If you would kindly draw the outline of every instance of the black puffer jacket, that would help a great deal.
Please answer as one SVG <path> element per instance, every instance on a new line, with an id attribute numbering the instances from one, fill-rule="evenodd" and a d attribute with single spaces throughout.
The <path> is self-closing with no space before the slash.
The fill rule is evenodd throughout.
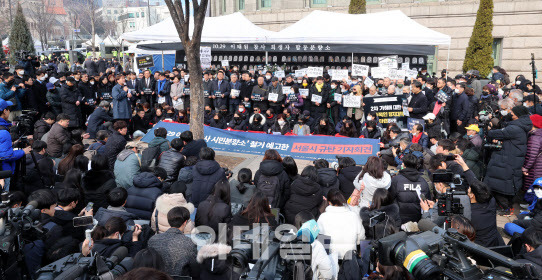
<path id="1" fill-rule="evenodd" d="M 284 213 L 287 224 L 294 224 L 296 215 L 302 211 L 307 211 L 313 214 L 315 218 L 318 218 L 318 209 L 322 202 L 323 196 L 321 188 L 319 184 L 307 177 L 301 176 L 292 183 L 290 188 L 291 194 L 284 207 Z"/>
<path id="2" fill-rule="evenodd" d="M 522 168 L 527 150 L 527 143 L 528 133 L 532 128 L 532 123 L 529 116 L 524 116 L 511 122 L 505 128 L 496 130 L 491 130 L 487 133 L 489 138 L 502 141 L 503 150 L 494 151 L 488 164 L 487 169 L 487 173 L 484 182 L 490 187 L 492 191 L 505 195 L 515 195 L 522 185 Z"/>
<path id="3" fill-rule="evenodd" d="M 334 188 L 335 189 L 339 189 L 340 184 L 339 181 L 336 170 L 335 170 L 331 168 L 321 168 L 317 170 L 319 178 L 318 182 L 320 185 L 323 191 L 323 196 L 327 196 L 328 191 Z"/>
<path id="4" fill-rule="evenodd" d="M 113 173 L 109 170 L 100 170 L 96 171 L 91 169 L 92 170 L 87 171 L 82 178 L 82 185 L 84 192 L 85 199 L 84 200 L 84 205 L 86 205 L 90 202 L 94 202 L 93 213 L 97 213 L 97 212 L 100 207 L 107 208 L 108 204 L 107 200 L 107 196 L 109 192 L 116 187 L 115 178 Z"/>
<path id="5" fill-rule="evenodd" d="M 493 197 L 489 202 L 485 203 L 471 203 L 471 221 L 474 227 L 476 233 L 476 237 L 474 242 L 480 245 L 485 247 L 489 247 L 505 245 L 503 239 L 499 233 L 497 228 L 496 217 L 496 202 Z"/>
<path id="6" fill-rule="evenodd" d="M 136 215 L 141 219 L 150 220 L 154 209 L 156 200 L 162 193 L 161 189 L 162 187 L 162 182 L 152 173 L 146 171 L 135 176 L 133 180 L 134 187 L 128 189 L 128 198 L 125 207 L 127 211 Z"/>
<path id="7" fill-rule="evenodd" d="M 204 201 L 211 194 L 215 184 L 222 179 L 226 179 L 224 170 L 216 161 L 212 160 L 202 160 L 196 163 L 193 169 L 192 176 L 193 176 L 191 201 L 197 209 L 199 206 L 200 202 Z"/>
<path id="8" fill-rule="evenodd" d="M 256 173 L 254 179 L 255 184 L 258 189 L 258 181 L 261 175 L 264 175 L 269 177 L 276 176 L 278 177 L 279 183 L 278 195 L 273 196 L 279 198 L 272 201 L 272 208 L 278 208 L 283 209 L 284 206 L 290 195 L 290 181 L 289 177 L 285 171 L 282 163 L 274 160 L 265 160 L 260 163 L 260 167 Z"/>
<path id="9" fill-rule="evenodd" d="M 211 195 L 204 201 L 199 204 L 196 215 L 195 220 L 195 226 L 210 226 L 217 234 L 219 231 L 219 224 L 222 223 L 229 224 L 232 219 L 231 206 L 217 198 L 218 201 L 212 206 L 211 203 L 214 198 L 215 197 Z"/>
<path id="10" fill-rule="evenodd" d="M 176 181 L 180 170 L 184 166 L 185 158 L 180 152 L 172 148 L 160 154 L 158 166 L 164 168 L 167 173 L 167 177 L 166 181 L 171 182 Z"/>
<path id="11" fill-rule="evenodd" d="M 62 105 L 62 112 L 69 115 L 70 119 L 69 123 L 69 127 L 78 127 L 82 125 L 81 106 L 82 97 L 79 89 L 75 86 L 70 87 L 66 85 L 62 85 L 60 90 L 60 94 Z M 80 101 L 80 105 L 76 105 L 76 101 Z"/>
<path id="12" fill-rule="evenodd" d="M 353 184 L 353 182 L 358 174 L 362 171 L 362 167 L 358 166 L 350 166 L 339 170 L 338 178 L 340 183 L 339 188 L 345 199 L 348 199 L 354 190 L 355 188 Z"/>
<path id="13" fill-rule="evenodd" d="M 42 137 L 51 129 L 51 125 L 47 124 L 44 119 L 39 119 L 34 125 L 34 140 L 41 140 Z"/>
<path id="14" fill-rule="evenodd" d="M 396 228 L 400 228 L 401 224 L 400 215 L 400 211 L 398 205 L 394 203 L 388 205 L 382 206 L 378 209 L 370 210 L 366 207 L 364 207 L 360 210 L 360 214 L 365 231 L 366 239 L 371 240 L 375 239 L 373 235 L 373 229 L 369 227 L 370 218 L 370 214 L 376 211 L 385 212 L 387 219 L 387 223 L 394 225 Z M 375 231 L 377 234 L 377 239 L 383 237 L 382 234 L 385 228 L 385 223 L 380 223 L 376 225 Z"/>
<path id="15" fill-rule="evenodd" d="M 392 178 L 390 189 L 390 194 L 392 201 L 396 201 L 400 209 L 401 224 L 411 221 L 417 222 L 421 217 L 421 212 L 420 201 L 417 194 L 416 189 L 419 189 L 421 193 L 427 198 L 431 197 L 428 184 L 421 176 L 420 172 L 411 168 L 406 168 L 401 170 L 400 170 L 398 175 Z"/>
<path id="16" fill-rule="evenodd" d="M 112 171 L 114 168 L 114 164 L 117 156 L 120 152 L 124 150 L 127 143 L 125 136 L 121 135 L 118 131 L 115 131 L 108 139 L 106 143 L 104 148 L 105 150 L 105 154 L 108 158 L 109 162 L 109 166 Z"/>

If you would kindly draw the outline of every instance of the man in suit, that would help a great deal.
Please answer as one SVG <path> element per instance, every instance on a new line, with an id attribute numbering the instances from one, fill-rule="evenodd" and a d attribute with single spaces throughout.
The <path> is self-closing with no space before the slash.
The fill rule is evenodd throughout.
<path id="1" fill-rule="evenodd" d="M 159 77 L 155 84 L 155 87 L 154 92 L 156 92 L 157 97 L 157 102 L 160 104 L 166 103 L 166 104 L 171 106 L 172 104 L 170 94 L 170 90 L 171 86 L 170 82 L 166 79 L 166 75 L 164 72 L 160 72 Z"/>
<path id="2" fill-rule="evenodd" d="M 138 87 L 139 81 L 137 78 L 136 74 L 134 72 L 130 72 L 127 77 L 126 82 L 126 86 L 133 92 L 134 96 L 133 95 L 134 98 L 131 98 L 132 106 L 134 109 L 136 105 L 136 102 L 138 98 L 135 98 L 136 95 L 137 94 L 139 93 Z"/>
<path id="3" fill-rule="evenodd" d="M 144 72 L 144 76 L 139 82 L 138 88 L 137 88 L 139 92 L 138 97 L 141 98 L 141 102 L 143 103 L 148 102 L 150 103 L 152 107 L 155 94 L 156 94 L 154 90 L 155 86 L 155 81 L 151 75 L 150 71 L 149 70 L 145 70 Z"/>
<path id="4" fill-rule="evenodd" d="M 230 83 L 224 80 L 224 73 L 222 72 L 218 72 L 217 76 L 217 80 L 213 81 L 212 84 L 211 88 L 210 97 L 214 100 L 213 103 L 215 108 L 219 108 L 223 105 L 228 106 L 228 99 L 230 94 L 231 88 L 231 87 Z"/>
<path id="5" fill-rule="evenodd" d="M 97 63 L 97 68 L 98 74 L 102 75 L 105 74 L 106 70 L 106 62 L 104 58 L 101 58 Z"/>

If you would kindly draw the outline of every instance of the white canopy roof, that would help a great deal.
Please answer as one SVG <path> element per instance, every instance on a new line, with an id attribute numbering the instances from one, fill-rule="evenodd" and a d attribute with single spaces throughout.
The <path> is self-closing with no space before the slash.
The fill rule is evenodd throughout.
<path id="1" fill-rule="evenodd" d="M 96 33 L 94 38 L 95 40 L 95 46 L 97 46 L 103 42 L 103 41 Z M 91 46 L 92 44 L 92 42 L 90 38 L 89 40 L 82 44 L 85 44 L 87 46 Z"/>
<path id="2" fill-rule="evenodd" d="M 202 35 L 202 42 L 213 43 L 233 43 L 265 42 L 267 38 L 276 33 L 261 28 L 255 25 L 242 14 L 238 12 L 233 14 L 217 17 L 207 17 L 205 20 Z M 122 34 L 121 38 L 129 41 L 152 40 L 164 42 L 180 42 L 178 34 L 172 19 L 169 18 L 161 22 L 146 28 L 139 30 Z M 193 18 L 191 18 L 189 35 L 193 34 Z"/>
<path id="3" fill-rule="evenodd" d="M 316 10 L 294 24 L 272 35 L 267 41 L 271 43 L 305 43 L 334 44 L 378 44 L 401 45 L 449 45 L 452 37 L 430 29 L 416 22 L 398 10 L 367 14 L 345 14 Z"/>

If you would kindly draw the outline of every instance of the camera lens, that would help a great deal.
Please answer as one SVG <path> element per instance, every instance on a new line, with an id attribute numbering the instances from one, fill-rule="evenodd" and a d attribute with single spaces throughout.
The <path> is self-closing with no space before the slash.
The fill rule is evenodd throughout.
<path id="1" fill-rule="evenodd" d="M 412 273 L 415 279 L 436 279 L 441 273 L 441 268 L 430 259 L 425 252 L 419 249 L 414 242 L 405 241 L 397 244 L 393 251 L 392 256 L 396 265 L 402 265 L 411 273 Z M 414 248 L 413 248 L 412 244 L 418 248 Z"/>

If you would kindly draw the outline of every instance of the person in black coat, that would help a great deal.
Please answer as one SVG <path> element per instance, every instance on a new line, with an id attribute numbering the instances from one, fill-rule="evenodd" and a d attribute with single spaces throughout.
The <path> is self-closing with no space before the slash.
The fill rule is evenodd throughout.
<path id="1" fill-rule="evenodd" d="M 405 168 L 400 170 L 398 175 L 392 178 L 391 186 L 389 190 L 392 201 L 396 201 L 400 209 L 401 224 L 403 224 L 411 221 L 416 222 L 420 220 L 421 216 L 421 211 L 420 200 L 416 190 L 419 190 L 427 198 L 431 198 L 431 195 L 428 183 L 421 175 L 417 169 L 419 164 L 418 158 L 412 154 L 406 154 L 403 158 L 403 165 Z"/>
<path id="2" fill-rule="evenodd" d="M 232 219 L 230 200 L 230 186 L 227 179 L 223 178 L 213 185 L 213 193 L 200 203 L 197 209 L 195 220 L 195 226 L 208 226 L 213 229 L 215 233 L 219 234 L 219 224 L 229 224 Z M 222 229 L 223 232 L 226 229 Z"/>
<path id="3" fill-rule="evenodd" d="M 102 59 L 99 59 L 97 63 L 96 62 L 97 70 L 98 74 L 102 75 L 106 73 L 106 62 L 104 58 L 100 58 Z"/>
<path id="4" fill-rule="evenodd" d="M 513 108 L 511 114 L 513 120 L 505 128 L 499 129 L 491 129 L 488 133 L 488 138 L 496 140 L 502 141 L 502 149 L 497 151 L 493 151 L 492 155 L 487 167 L 487 173 L 483 181 L 491 188 L 492 192 L 495 197 L 500 208 L 505 211 L 509 211 L 512 206 L 512 199 L 522 186 L 522 168 L 527 150 L 527 143 L 528 133 L 533 127 L 532 122 L 529 117 L 528 109 L 523 106 L 518 106 Z"/>
<path id="5" fill-rule="evenodd" d="M 334 135 L 336 134 L 333 125 L 332 125 L 327 117 L 325 117 L 320 119 L 319 124 L 314 127 L 314 134 L 319 135 L 327 135 L 329 136 Z"/>
<path id="6" fill-rule="evenodd" d="M 338 172 L 339 188 L 344 197 L 347 199 L 350 197 L 355 188 L 353 183 L 355 179 L 359 174 L 362 170 L 362 166 L 356 166 L 356 162 L 352 158 L 348 157 L 341 157 L 338 161 L 339 165 Z"/>
<path id="7" fill-rule="evenodd" d="M 137 86 L 139 92 L 136 95 L 137 98 L 140 98 L 142 103 L 146 103 L 147 102 L 151 104 L 151 107 L 153 107 L 153 103 L 154 97 L 156 94 L 155 90 L 154 92 L 156 82 L 152 76 L 149 70 L 145 70 L 144 73 L 144 77 L 139 80 L 138 88 Z"/>
<path id="8" fill-rule="evenodd" d="M 309 89 L 309 95 L 311 99 L 309 100 L 305 100 L 305 102 L 309 102 L 311 105 L 311 116 L 315 119 L 320 119 L 327 109 L 327 100 L 329 99 L 330 89 L 329 85 L 324 83 L 324 79 L 320 75 L 317 79 L 316 83 L 312 85 Z M 315 96 L 321 96 L 321 102 L 313 102 Z"/>
<path id="9" fill-rule="evenodd" d="M 91 165 L 91 169 L 86 172 L 82 177 L 82 187 L 84 191 L 84 201 L 80 202 L 87 206 L 88 202 L 94 202 L 93 210 L 95 214 L 100 207 L 107 208 L 108 204 L 107 199 L 108 192 L 116 187 L 114 174 L 109 169 L 109 165 L 107 157 L 101 154 L 97 154 L 92 157 Z"/>
<path id="10" fill-rule="evenodd" d="M 94 230 L 91 235 L 93 242 L 92 247 L 89 247 L 89 239 L 85 240 L 82 245 L 82 253 L 84 256 L 88 256 L 90 252 L 97 253 L 106 258 L 109 258 L 120 246 L 127 247 L 130 257 L 134 257 L 144 246 L 144 242 L 138 238 L 141 232 L 141 225 L 135 225 L 133 231 L 128 231 L 125 223 L 123 219 L 119 217 L 112 217 L 106 222 L 104 226 L 99 225 Z"/>
<path id="11" fill-rule="evenodd" d="M 318 175 L 318 182 L 322 189 L 324 197 L 328 195 L 326 194 L 332 189 L 339 189 L 340 183 L 337 175 L 337 171 L 333 168 L 329 168 L 329 162 L 324 159 L 319 159 L 314 162 L 314 166 L 316 167 Z"/>
<path id="12" fill-rule="evenodd" d="M 298 213 L 304 211 L 308 211 L 317 219 L 319 215 L 319 208 L 322 203 L 323 197 L 323 192 L 319 183 L 318 184 L 319 179 L 317 169 L 313 166 L 306 166 L 299 177 L 293 181 L 290 187 L 290 195 L 284 207 L 284 215 L 287 224 L 295 224 L 295 218 Z"/>
<path id="13" fill-rule="evenodd" d="M 63 236 L 70 236 L 75 239 L 82 242 L 85 238 L 85 227 L 74 227 L 73 219 L 79 215 L 73 213 L 74 209 L 77 207 L 79 202 L 82 202 L 82 195 L 79 190 L 69 187 L 67 188 L 62 188 L 57 191 L 57 197 L 58 205 L 55 209 L 54 215 L 52 219 L 53 222 L 62 227 Z M 84 209 L 78 214 L 81 216 L 92 216 L 93 212 Z"/>
<path id="14" fill-rule="evenodd" d="M 243 116 L 242 118 L 238 112 L 236 112 L 233 117 L 228 123 L 228 127 L 234 130 L 238 130 L 245 131 L 248 129 L 248 119 L 244 119 Z"/>
<path id="15" fill-rule="evenodd" d="M 365 235 L 367 240 L 371 240 L 378 239 L 385 236 L 378 235 L 386 230 L 384 223 L 378 223 L 374 229 L 369 226 L 370 218 L 374 212 L 384 212 L 388 219 L 386 223 L 393 225 L 396 229 L 400 228 L 401 224 L 400 215 L 400 210 L 398 205 L 391 200 L 390 193 L 385 188 L 379 188 L 374 191 L 372 202 L 370 207 L 364 207 L 360 210 L 360 214 L 365 231 Z M 374 235 L 375 231 L 377 234 L 376 238 Z"/>
<path id="16" fill-rule="evenodd" d="M 187 131 L 182 132 L 180 137 L 183 142 L 184 146 L 181 152 L 185 157 L 187 157 L 194 156 L 199 158 L 199 154 L 202 148 L 207 147 L 205 140 L 201 139 L 195 140 L 193 139 L 193 135 L 191 131 L 187 130 Z"/>
<path id="17" fill-rule="evenodd" d="M 490 190 L 487 185 L 479 181 L 473 176 L 471 172 L 466 173 L 467 177 L 470 187 L 468 191 L 468 195 L 471 201 L 471 221 L 476 232 L 476 236 L 474 242 L 485 247 L 489 247 L 505 245 L 503 239 L 498 231 L 496 219 L 496 200 L 491 195 Z"/>
<path id="18" fill-rule="evenodd" d="M 115 161 L 117 156 L 120 152 L 124 150 L 127 143 L 126 136 L 128 130 L 126 122 L 122 121 L 116 121 L 113 125 L 114 132 L 108 139 L 104 148 L 105 150 L 105 155 L 108 156 L 110 169 L 113 170 Z"/>
<path id="19" fill-rule="evenodd" d="M 49 112 L 45 114 L 43 118 L 37 121 L 34 125 L 34 135 L 33 139 L 36 140 L 41 140 L 42 137 L 50 130 L 52 125 L 54 124 L 56 117 L 54 113 L 50 112 Z"/>
<path id="20" fill-rule="evenodd" d="M 147 132 L 151 127 L 150 123 L 149 125 L 149 121 L 145 116 L 145 111 L 142 109 L 138 109 L 136 113 L 132 118 L 130 124 L 130 128 L 129 130 L 132 135 L 135 131 L 139 131 L 143 133 L 147 133 Z"/>
<path id="21" fill-rule="evenodd" d="M 452 97 L 452 102 L 450 116 L 451 124 L 450 122 L 451 132 L 459 132 L 465 135 L 466 131 L 464 128 L 466 126 L 469 119 L 469 112 L 471 112 L 471 105 L 468 97 L 465 92 L 466 85 L 462 83 L 457 85 L 456 93 Z"/>
<path id="22" fill-rule="evenodd" d="M 157 166 L 164 168 L 167 173 L 167 177 L 166 182 L 172 182 L 176 181 L 179 173 L 180 169 L 184 167 L 185 157 L 180 152 L 183 147 L 183 143 L 181 139 L 176 138 L 171 141 L 171 148 L 163 153 L 159 156 Z"/>
<path id="23" fill-rule="evenodd" d="M 192 186 L 195 186 L 192 190 L 191 201 L 197 209 L 200 203 L 205 200 L 211 193 L 216 183 L 221 180 L 226 178 L 225 172 L 215 160 L 215 153 L 213 149 L 205 147 L 200 150 L 199 156 L 201 160 L 197 162 L 193 169 L 193 179 Z"/>
<path id="24" fill-rule="evenodd" d="M 78 84 L 79 90 L 83 99 L 82 106 L 83 119 L 84 119 L 93 112 L 97 104 L 96 87 L 94 84 L 94 80 L 89 81 L 89 75 L 85 73 L 81 75 L 81 79 Z"/>
<path id="25" fill-rule="evenodd" d="M 143 172 L 136 175 L 133 180 L 134 187 L 129 188 L 127 201 L 125 207 L 127 211 L 136 215 L 141 219 L 146 220 L 150 220 L 155 207 L 156 200 L 162 193 L 162 181 L 152 173 L 148 172 Z"/>
<path id="26" fill-rule="evenodd" d="M 227 123 L 226 121 L 220 113 L 216 112 L 211 120 L 210 119 L 209 126 L 216 128 L 223 129 L 224 129 L 227 127 Z"/>
<path id="27" fill-rule="evenodd" d="M 77 87 L 75 79 L 72 77 L 68 77 L 65 84 L 61 86 L 60 93 L 63 113 L 69 115 L 70 119 L 69 128 L 75 128 L 82 126 L 81 105 L 82 97 L 78 88 Z"/>
<path id="28" fill-rule="evenodd" d="M 224 105 L 228 108 L 228 100 L 230 95 L 231 89 L 231 85 L 228 81 L 224 80 L 224 73 L 218 72 L 217 76 L 217 80 L 212 81 L 211 87 L 211 91 L 209 94 L 210 98 L 214 99 L 213 104 L 215 109 L 217 109 Z"/>
<path id="29" fill-rule="evenodd" d="M 420 82 L 414 82 L 412 85 L 412 94 L 411 99 L 408 105 L 408 109 L 410 116 L 410 117 L 414 118 L 421 119 L 424 117 L 427 112 L 428 104 L 427 99 L 423 93 L 421 93 L 422 89 L 422 86 Z"/>
<path id="30" fill-rule="evenodd" d="M 92 140 L 96 138 L 96 133 L 100 130 L 108 130 L 104 125 L 106 122 L 110 122 L 114 120 L 108 113 L 110 106 L 109 101 L 102 101 L 96 109 L 91 114 L 88 119 L 87 126 L 87 132 Z"/>
<path id="31" fill-rule="evenodd" d="M 257 172 L 255 173 L 254 182 L 257 188 L 265 194 L 268 198 L 272 208 L 278 208 L 283 209 L 287 199 L 290 197 L 290 179 L 283 166 L 282 159 L 276 150 L 270 149 L 265 152 L 264 157 Z M 263 188 L 266 181 L 273 181 L 273 178 L 277 178 L 278 184 L 271 189 Z"/>

